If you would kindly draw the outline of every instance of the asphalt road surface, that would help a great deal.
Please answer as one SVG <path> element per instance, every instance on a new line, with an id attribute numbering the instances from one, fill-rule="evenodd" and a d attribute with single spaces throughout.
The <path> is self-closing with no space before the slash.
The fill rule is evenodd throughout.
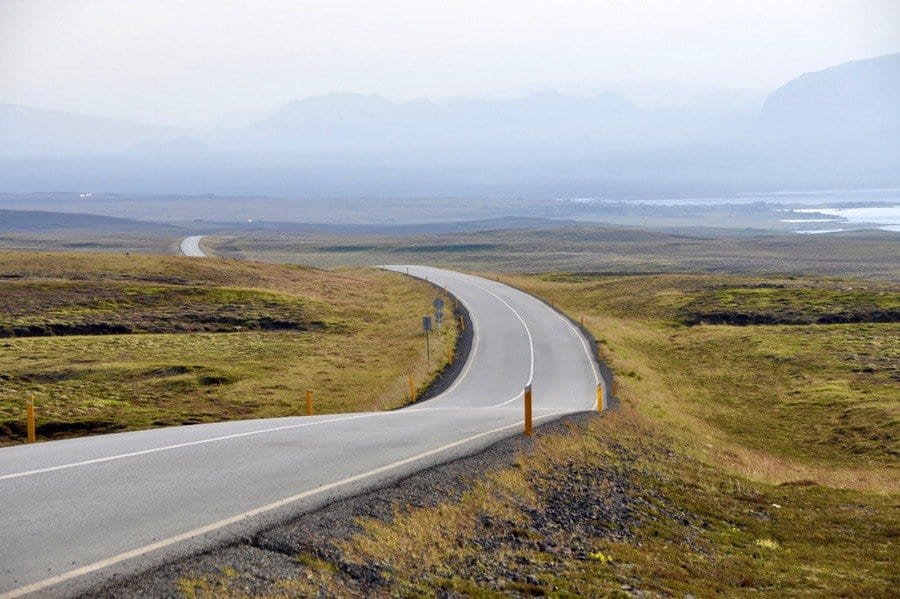
<path id="1" fill-rule="evenodd" d="M 205 236 L 191 236 L 182 240 L 180 246 L 180 250 L 185 256 L 192 257 L 207 257 L 200 247 L 200 240 Z"/>
<path id="2" fill-rule="evenodd" d="M 455 272 L 420 266 L 388 267 L 444 286 L 469 308 L 475 334 L 469 358 L 455 383 L 438 397 L 397 411 L 282 418 L 176 427 L 0 448 L 0 597 L 70 595 L 197 550 L 206 549 L 345 496 L 398 479 L 420 469 L 481 449 L 503 437 L 522 433 L 523 387 L 533 383 L 534 418 L 539 422 L 573 412 L 595 409 L 599 374 L 586 341 L 568 321 L 539 300 L 500 283 Z"/>

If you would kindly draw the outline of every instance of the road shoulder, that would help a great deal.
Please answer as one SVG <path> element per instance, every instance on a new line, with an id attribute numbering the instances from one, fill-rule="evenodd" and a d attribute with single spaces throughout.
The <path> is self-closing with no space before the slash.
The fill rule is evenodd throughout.
<path id="1" fill-rule="evenodd" d="M 537 427 L 531 440 L 521 436 L 508 437 L 478 453 L 419 472 L 387 486 L 333 503 L 242 539 L 205 552 L 183 558 L 132 578 L 117 581 L 85 594 L 84 597 L 132 598 L 181 596 L 185 588 L 197 583 L 205 585 L 228 579 L 228 592 L 255 594 L 274 590 L 272 586 L 284 581 L 305 577 L 311 568 L 297 556 L 311 556 L 339 566 L 363 589 L 377 588 L 383 582 L 377 569 L 361 567 L 344 560 L 338 547 L 341 542 L 362 531 L 358 518 L 374 518 L 390 523 L 398 510 L 434 506 L 449 500 L 457 500 L 488 472 L 512 466 L 520 454 L 530 452 L 536 440 L 544 436 L 567 433 L 574 424 L 598 417 L 594 411 L 571 415 Z"/>

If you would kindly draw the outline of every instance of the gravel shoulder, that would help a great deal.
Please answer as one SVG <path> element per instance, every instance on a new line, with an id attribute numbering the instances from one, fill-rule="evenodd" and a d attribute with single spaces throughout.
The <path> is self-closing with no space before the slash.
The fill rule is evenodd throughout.
<path id="1" fill-rule="evenodd" d="M 573 415 L 536 427 L 533 438 L 518 436 L 507 438 L 478 453 L 415 474 L 388 486 L 332 503 L 327 506 L 224 546 L 178 560 L 132 578 L 117 580 L 100 589 L 93 590 L 82 596 L 115 598 L 182 597 L 187 581 L 228 579 L 228 593 L 254 595 L 271 593 L 274 585 L 302 577 L 309 570 L 297 556 L 312 555 L 336 565 L 361 591 L 382 586 L 378 570 L 345 561 L 337 544 L 363 531 L 357 519 L 370 518 L 390 522 L 400 510 L 427 507 L 457 500 L 488 472 L 513 466 L 520 455 L 529 453 L 538 440 L 546 436 L 566 433 L 575 426 L 598 417 L 593 411 Z"/>

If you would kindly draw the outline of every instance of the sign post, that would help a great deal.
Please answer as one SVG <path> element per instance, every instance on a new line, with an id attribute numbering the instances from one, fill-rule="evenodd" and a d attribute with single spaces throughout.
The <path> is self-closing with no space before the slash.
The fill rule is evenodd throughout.
<path id="1" fill-rule="evenodd" d="M 442 298 L 439 297 L 433 300 L 434 312 L 434 317 L 437 325 L 439 336 L 442 332 L 442 324 L 444 315 L 443 310 L 445 303 Z"/>
<path id="2" fill-rule="evenodd" d="M 432 329 L 432 318 L 429 316 L 423 316 L 423 329 L 425 333 L 426 341 L 426 349 L 427 359 L 430 363 L 430 348 L 429 333 Z"/>

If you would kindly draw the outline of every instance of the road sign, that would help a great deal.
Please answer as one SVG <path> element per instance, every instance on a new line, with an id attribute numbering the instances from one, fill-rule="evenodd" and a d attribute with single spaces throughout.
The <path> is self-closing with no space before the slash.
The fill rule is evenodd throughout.
<path id="1" fill-rule="evenodd" d="M 441 298 L 437 298 L 433 300 L 433 304 L 434 308 L 438 311 L 442 310 L 445 304 L 444 300 Z"/>
<path id="2" fill-rule="evenodd" d="M 423 319 L 423 330 L 427 332 L 432 330 L 432 318 L 429 316 L 424 316 Z"/>

